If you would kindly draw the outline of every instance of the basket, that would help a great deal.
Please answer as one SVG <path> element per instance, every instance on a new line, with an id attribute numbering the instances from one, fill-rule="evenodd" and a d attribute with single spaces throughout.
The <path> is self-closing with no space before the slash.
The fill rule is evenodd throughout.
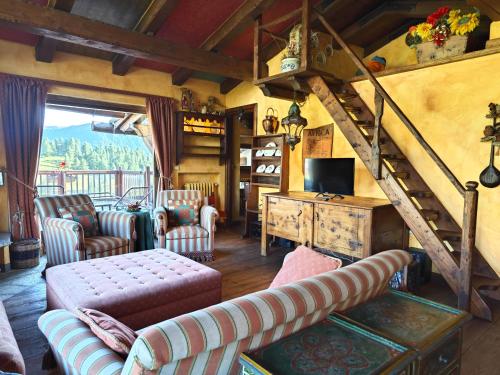
<path id="1" fill-rule="evenodd" d="M 425 42 L 417 45 L 416 47 L 417 59 L 418 63 L 423 63 L 445 58 L 464 54 L 468 46 L 468 41 L 469 41 L 467 36 L 461 36 L 453 35 L 447 40 L 443 46 L 438 47 L 432 42 Z"/>
<path id="2" fill-rule="evenodd" d="M 10 250 L 10 255 L 12 268 L 17 269 L 21 269 L 33 267 L 39 265 L 40 249 L 40 241 L 37 239 L 31 238 L 33 239 L 27 239 L 16 241 L 11 245 Z"/>

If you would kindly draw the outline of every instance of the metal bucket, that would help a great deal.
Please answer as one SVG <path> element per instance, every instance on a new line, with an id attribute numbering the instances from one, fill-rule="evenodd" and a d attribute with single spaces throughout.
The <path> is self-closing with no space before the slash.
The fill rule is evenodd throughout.
<path id="1" fill-rule="evenodd" d="M 34 267 L 39 265 L 40 249 L 40 240 L 31 238 L 33 239 L 27 239 L 16 241 L 10 246 L 10 255 L 12 268 L 16 269 L 20 269 Z"/>

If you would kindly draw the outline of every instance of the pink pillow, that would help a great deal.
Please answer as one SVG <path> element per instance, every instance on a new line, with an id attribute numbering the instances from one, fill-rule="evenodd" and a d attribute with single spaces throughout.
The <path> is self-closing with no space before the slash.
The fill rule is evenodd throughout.
<path id="1" fill-rule="evenodd" d="M 127 355 L 130 351 L 131 347 L 138 336 L 132 329 L 106 314 L 96 310 L 78 307 L 75 310 L 76 317 L 88 325 L 93 333 L 99 338 L 111 349 L 120 354 Z"/>
<path id="2" fill-rule="evenodd" d="M 337 269 L 342 266 L 342 260 L 323 255 L 305 246 L 300 246 L 295 250 L 287 255 L 280 270 L 274 279 L 269 288 L 274 288 L 306 278 Z"/>

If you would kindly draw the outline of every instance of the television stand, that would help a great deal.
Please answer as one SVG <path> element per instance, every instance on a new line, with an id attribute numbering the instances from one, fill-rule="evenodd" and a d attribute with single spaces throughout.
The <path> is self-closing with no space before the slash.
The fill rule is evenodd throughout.
<path id="1" fill-rule="evenodd" d="M 273 193 L 263 194 L 261 255 L 266 256 L 270 245 L 271 236 L 284 238 L 311 247 L 324 248 L 334 252 L 343 254 L 351 259 L 355 260 L 367 257 L 378 252 L 390 249 L 405 249 L 408 245 L 408 231 L 403 220 L 388 200 L 374 198 L 350 196 L 346 195 L 341 199 L 331 199 L 325 200 L 315 193 L 309 192 L 291 192 L 287 193 Z"/>
<path id="2" fill-rule="evenodd" d="M 331 195 L 327 192 L 323 193 L 317 193 L 315 197 L 315 199 L 319 199 L 323 201 L 328 201 L 332 199 L 338 198 L 339 199 L 344 199 L 344 196 L 340 194 L 337 194 Z"/>

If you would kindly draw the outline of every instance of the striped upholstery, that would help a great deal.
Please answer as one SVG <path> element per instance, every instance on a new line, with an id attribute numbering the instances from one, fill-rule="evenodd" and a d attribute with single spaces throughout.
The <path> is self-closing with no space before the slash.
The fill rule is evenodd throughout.
<path id="1" fill-rule="evenodd" d="M 149 370 L 156 374 L 218 374 L 237 373 L 239 353 L 266 345 L 321 320 L 334 310 L 341 311 L 365 301 L 384 292 L 387 288 L 388 282 L 394 273 L 411 262 L 411 256 L 402 250 L 391 250 L 373 256 L 341 269 L 328 272 L 277 288 L 265 290 L 228 301 L 156 324 L 143 331 L 134 344 L 123 369 L 123 374 L 139 374 L 140 367 Z"/>
<path id="2" fill-rule="evenodd" d="M 85 204 L 93 206 L 92 201 L 88 195 L 82 194 L 71 195 L 40 197 L 35 199 L 36 210 L 42 224 L 44 246 L 47 254 L 47 266 L 69 263 L 82 260 L 126 253 L 133 251 L 135 232 L 135 215 L 129 213 L 106 211 L 97 213 L 99 229 L 102 236 L 97 236 L 85 238 L 81 225 L 73 221 L 60 218 L 58 209 L 67 206 Z"/>
<path id="3" fill-rule="evenodd" d="M 67 311 L 63 310 L 53 310 L 44 314 L 39 320 L 38 324 L 39 328 L 48 340 L 53 353 L 57 361 L 60 365 L 60 371 L 65 374 L 100 375 L 109 375 L 120 374 L 123 368 L 124 360 L 117 354 L 110 349 L 98 338 L 93 334 L 89 327 Z"/>
<path id="4" fill-rule="evenodd" d="M 123 366 L 121 374 L 174 374 L 213 375 L 235 374 L 239 371 L 238 356 L 242 351 L 251 350 L 266 345 L 323 319 L 334 310 L 341 311 L 366 301 L 386 291 L 389 280 L 394 273 L 410 263 L 412 259 L 408 253 L 400 250 L 390 250 L 373 256 L 341 269 L 328 272 L 277 288 L 264 290 L 170 319 L 141 330 Z M 39 326 L 57 355 L 58 362 L 65 373 L 88 374 L 80 370 L 83 357 L 76 355 L 86 343 L 88 360 L 87 368 L 95 365 L 97 370 L 93 374 L 115 374 L 111 370 L 107 372 L 97 369 L 97 354 L 88 354 L 99 352 L 101 366 L 119 366 L 118 361 L 102 349 L 100 340 L 89 341 L 92 335 L 66 311 L 55 310 L 43 315 L 39 321 Z"/>
<path id="5" fill-rule="evenodd" d="M 167 214 L 169 202 L 182 200 L 203 202 L 203 195 L 201 191 L 193 190 L 166 190 L 159 193 L 157 200 L 157 207 L 155 210 L 155 217 L 157 230 L 157 234 L 159 238 L 159 247 L 169 250 L 198 261 L 209 261 L 214 259 L 214 243 L 215 223 L 218 213 L 215 208 L 207 205 L 202 206 L 200 212 L 199 225 L 176 227 L 169 226 Z"/>

